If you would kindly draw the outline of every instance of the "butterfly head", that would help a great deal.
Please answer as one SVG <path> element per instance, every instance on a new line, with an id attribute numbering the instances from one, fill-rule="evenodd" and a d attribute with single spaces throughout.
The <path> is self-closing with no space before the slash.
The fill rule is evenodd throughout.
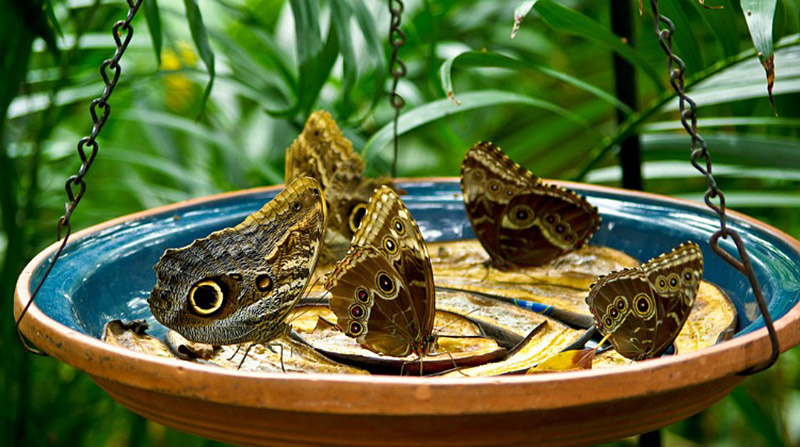
<path id="1" fill-rule="evenodd" d="M 157 282 L 148 300 L 151 311 L 158 321 L 193 341 L 216 344 L 229 344 L 247 341 L 256 341 L 265 336 L 263 325 L 270 322 L 280 323 L 300 297 L 316 265 L 326 215 L 324 201 L 317 182 L 309 177 L 294 182 L 260 210 L 235 227 L 223 229 L 180 249 L 167 249 L 155 267 Z"/>
<path id="2" fill-rule="evenodd" d="M 420 358 L 424 357 L 428 355 L 433 351 L 438 350 L 438 339 L 436 334 L 427 334 L 419 337 L 411 346 L 411 350 L 416 356 Z"/>

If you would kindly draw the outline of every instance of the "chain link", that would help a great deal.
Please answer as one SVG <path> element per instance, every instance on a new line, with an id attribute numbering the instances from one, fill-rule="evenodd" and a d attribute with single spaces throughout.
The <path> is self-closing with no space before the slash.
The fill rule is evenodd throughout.
<path id="1" fill-rule="evenodd" d="M 704 198 L 706 205 L 716 213 L 719 219 L 720 227 L 710 238 L 710 246 L 715 253 L 742 274 L 747 276 L 769 335 L 772 349 L 770 357 L 763 363 L 740 373 L 742 375 L 750 375 L 766 369 L 774 364 L 780 353 L 779 343 L 770 314 L 744 244 L 738 232 L 727 226 L 726 205 L 725 196 L 718 186 L 712 174 L 712 164 L 706 141 L 698 134 L 697 104 L 686 94 L 684 76 L 686 67 L 682 60 L 672 51 L 672 37 L 675 32 L 674 24 L 666 17 L 659 13 L 658 0 L 650 0 L 651 8 L 653 13 L 654 31 L 668 59 L 668 67 L 670 75 L 670 83 L 678 96 L 681 123 L 691 138 L 691 164 L 706 178 L 707 188 Z M 741 261 L 735 258 L 719 246 L 719 238 L 728 239 L 729 236 L 733 240 Z"/>
<path id="2" fill-rule="evenodd" d="M 133 35 L 133 29 L 131 23 L 141 5 L 143 0 L 127 0 L 129 9 L 125 20 L 117 21 L 112 28 L 112 33 L 116 48 L 115 54 L 100 65 L 100 74 L 105 85 L 102 95 L 91 102 L 89 109 L 93 124 L 90 134 L 80 139 L 77 145 L 77 150 L 81 163 L 77 173 L 69 177 L 65 183 L 65 189 L 68 200 L 65 204 L 65 212 L 57 221 L 57 238 L 61 243 L 56 251 L 45 272 L 25 306 L 15 322 L 15 329 L 23 346 L 28 352 L 40 355 L 47 355 L 28 344 L 19 329 L 19 325 L 29 309 L 53 267 L 60 257 L 69 239 L 71 232 L 71 218 L 74 211 L 80 202 L 86 190 L 85 178 L 99 150 L 99 146 L 96 139 L 107 121 L 110 113 L 110 105 L 108 101 L 121 75 L 121 67 L 119 63 L 130 42 Z"/>
<path id="3" fill-rule="evenodd" d="M 396 177 L 396 172 L 398 153 L 398 123 L 401 110 L 405 105 L 404 99 L 397 93 L 397 89 L 400 78 L 406 76 L 406 67 L 402 60 L 398 56 L 399 49 L 406 42 L 406 36 L 400 28 L 404 5 L 401 0 L 388 0 L 388 4 L 391 15 L 389 41 L 392 47 L 392 52 L 389 66 L 393 79 L 390 97 L 390 104 L 395 110 L 393 129 L 393 158 L 391 176 Z"/>

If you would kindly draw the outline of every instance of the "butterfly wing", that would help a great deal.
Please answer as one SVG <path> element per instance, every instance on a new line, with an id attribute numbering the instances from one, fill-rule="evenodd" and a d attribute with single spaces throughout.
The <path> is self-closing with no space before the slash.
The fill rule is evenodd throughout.
<path id="1" fill-rule="evenodd" d="M 513 162 L 491 143 L 478 143 L 468 151 L 462 165 L 462 190 L 468 217 L 477 237 L 497 267 L 542 265 L 568 252 L 583 246 L 599 227 L 601 220 L 596 208 L 575 192 L 542 182 L 529 171 Z"/>
<path id="2" fill-rule="evenodd" d="M 703 272 L 703 258 L 701 248 L 696 244 L 689 241 L 680 245 L 670 252 L 654 258 L 641 266 L 647 276 L 655 294 L 660 317 L 655 346 L 655 355 L 659 355 L 669 347 L 684 325 L 691 311 L 698 292 Z"/>
<path id="3" fill-rule="evenodd" d="M 610 340 L 617 351 L 626 358 L 637 360 L 651 357 L 654 349 L 659 316 L 652 289 L 645 273 L 639 268 L 618 271 L 602 277 L 592 286 L 586 301 L 595 318 L 598 330 L 604 335 L 612 334 Z"/>
<path id="4" fill-rule="evenodd" d="M 499 245 L 504 258 L 513 264 L 526 266 L 541 265 L 566 253 L 582 247 L 599 227 L 601 220 L 596 208 L 589 204 L 583 197 L 572 191 L 553 185 L 541 183 L 532 188 L 530 193 L 521 192 L 515 195 L 504 209 L 498 232 Z"/>
<path id="5" fill-rule="evenodd" d="M 359 340 L 366 347 L 380 353 L 399 356 L 407 355 L 420 341 L 429 339 L 433 328 L 435 313 L 433 274 L 429 256 L 417 224 L 396 193 L 389 187 L 383 186 L 373 194 L 361 226 L 354 236 L 351 248 L 345 258 L 339 262 L 326 283 L 326 288 L 332 293 L 331 308 L 342 321 L 350 321 L 352 316 L 349 312 L 353 301 L 359 301 L 359 290 L 366 291 L 371 300 L 365 309 L 363 321 L 369 329 Z M 357 331 L 348 331 L 353 337 Z M 341 326 L 347 332 L 346 324 Z"/>
<path id="6" fill-rule="evenodd" d="M 235 227 L 217 231 L 182 248 L 166 250 L 155 267 L 157 282 L 148 300 L 151 311 L 158 321 L 190 340 L 214 344 L 231 344 L 249 341 L 266 343 L 284 329 L 284 319 L 300 298 L 316 266 L 326 219 L 325 204 L 317 182 L 309 177 L 295 181 L 262 208 Z"/>
<path id="7" fill-rule="evenodd" d="M 337 260 L 343 257 L 362 218 L 371 195 L 378 186 L 390 183 L 388 178 L 371 179 L 363 175 L 365 164 L 358 153 L 354 152 L 352 144 L 342 133 L 336 123 L 328 112 L 320 111 L 311 114 L 303 130 L 286 152 L 286 167 L 285 176 L 286 182 L 305 176 L 315 178 L 321 185 L 328 205 L 329 217 L 325 238 L 326 254 L 329 260 Z"/>
<path id="8" fill-rule="evenodd" d="M 502 221 L 504 211 L 512 197 L 520 191 L 527 191 L 538 183 L 538 179 L 529 171 L 510 160 L 497 146 L 489 142 L 479 142 L 468 150 L 462 163 L 461 178 L 461 185 L 466 212 L 476 236 L 494 261 L 505 260 L 498 229 Z"/>
<path id="9" fill-rule="evenodd" d="M 330 276 L 326 285 L 331 292 L 330 307 L 337 316 L 338 326 L 349 336 L 356 338 L 359 344 L 377 353 L 393 356 L 404 357 L 411 354 L 414 342 L 421 331 L 419 318 L 413 305 L 409 289 L 387 257 L 377 249 L 372 247 L 355 247 L 336 267 Z"/>

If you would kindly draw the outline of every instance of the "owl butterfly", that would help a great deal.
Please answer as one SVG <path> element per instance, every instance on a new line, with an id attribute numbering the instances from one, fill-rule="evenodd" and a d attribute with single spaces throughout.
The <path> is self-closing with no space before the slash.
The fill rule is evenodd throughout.
<path id="1" fill-rule="evenodd" d="M 348 336 L 353 337 L 364 347 L 379 354 L 400 357 L 416 354 L 420 358 L 430 353 L 436 338 L 432 333 L 435 314 L 435 303 L 432 267 L 425 243 L 417 226 L 410 213 L 395 192 L 387 186 L 381 186 L 372 196 L 360 228 L 356 232 L 350 248 L 345 256 L 328 276 L 325 287 L 331 292 L 330 307 L 337 317 L 339 326 Z"/>
<path id="2" fill-rule="evenodd" d="M 610 339 L 616 350 L 625 357 L 635 360 L 640 360 L 659 356 L 669 347 L 680 331 L 692 310 L 703 274 L 703 257 L 699 246 L 687 241 L 671 251 L 656 257 L 636 268 L 618 271 L 602 277 L 592 286 L 586 301 L 595 319 L 598 330 L 604 335 L 610 334 Z"/>
<path id="3" fill-rule="evenodd" d="M 272 200 L 235 227 L 217 231 L 182 248 L 166 250 L 155 267 L 157 282 L 148 300 L 151 311 L 158 321 L 192 341 L 219 345 L 249 342 L 266 343 L 290 329 L 284 319 L 300 299 L 316 266 L 326 219 L 325 203 L 318 182 L 311 178 L 302 178 L 294 181 Z"/>
<path id="4" fill-rule="evenodd" d="M 287 183 L 296 178 L 307 176 L 318 180 L 325 195 L 329 212 L 329 219 L 322 256 L 324 261 L 334 262 L 344 256 L 366 210 L 368 200 L 376 188 L 385 184 L 390 184 L 390 179 L 386 178 L 373 179 L 364 176 L 364 163 L 360 156 L 353 151 L 352 143 L 345 138 L 330 114 L 324 111 L 317 111 L 310 116 L 302 132 L 286 152 L 286 166 L 285 179 Z"/>
<path id="5" fill-rule="evenodd" d="M 494 144 L 481 141 L 468 150 L 462 163 L 461 186 L 467 214 L 476 236 L 490 256 L 493 266 L 505 270 L 517 266 L 535 266 L 542 265 L 560 256 L 583 246 L 600 226 L 601 219 L 596 209 L 581 196 L 574 192 L 555 185 L 544 183 L 529 171 L 512 161 Z"/>

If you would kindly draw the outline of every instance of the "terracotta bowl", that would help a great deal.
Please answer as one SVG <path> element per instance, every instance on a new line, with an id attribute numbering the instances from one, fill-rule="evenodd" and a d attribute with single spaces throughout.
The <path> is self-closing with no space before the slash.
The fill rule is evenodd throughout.
<path id="1" fill-rule="evenodd" d="M 718 401 L 745 378 L 736 374 L 767 359 L 771 348 L 746 280 L 711 253 L 707 240 L 717 226 L 715 216 L 699 205 L 659 196 L 579 184 L 566 184 L 587 195 L 603 214 L 603 225 L 591 243 L 616 247 L 644 261 L 688 239 L 701 243 L 706 259 L 705 278 L 721 286 L 735 302 L 739 312 L 739 332 L 733 340 L 694 353 L 657 359 L 618 369 L 525 376 L 445 379 L 437 378 L 245 373 L 149 356 L 105 344 L 98 339 L 103 324 L 110 319 L 146 318 L 159 336 L 163 329 L 151 317 L 145 300 L 156 279 L 152 267 L 165 248 L 183 245 L 214 230 L 235 224 L 272 197 L 280 187 L 249 190 L 176 204 L 117 219 L 77 233 L 20 327 L 28 338 L 52 356 L 88 373 L 97 383 L 124 406 L 152 420 L 205 437 L 243 445 L 441 446 L 448 445 L 591 445 L 658 428 L 688 417 Z M 743 234 L 778 330 L 782 351 L 800 342 L 800 243 L 780 231 L 745 216 L 731 212 L 730 225 Z M 461 203 L 457 178 L 400 182 L 409 195 L 403 197 L 429 240 L 452 240 L 473 237 Z M 17 282 L 15 312 L 20 312 L 56 247 L 50 246 L 29 263 Z"/>

